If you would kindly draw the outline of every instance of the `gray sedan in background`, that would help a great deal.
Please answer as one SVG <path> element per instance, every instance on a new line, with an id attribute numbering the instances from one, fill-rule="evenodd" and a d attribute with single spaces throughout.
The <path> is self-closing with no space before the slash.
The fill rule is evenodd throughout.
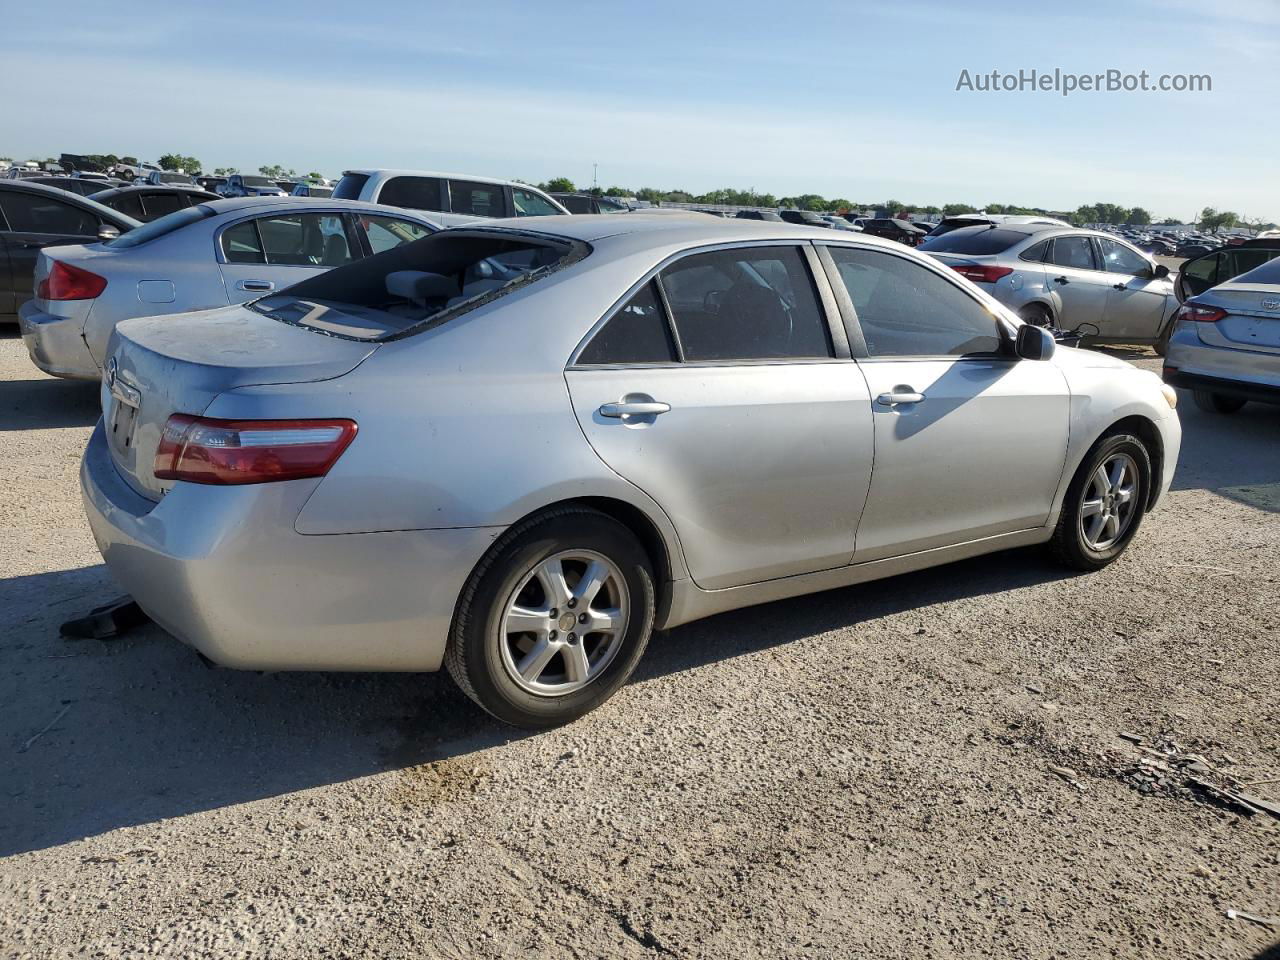
<path id="1" fill-rule="evenodd" d="M 81 479 L 90 525 L 109 569 L 151 617 L 218 664 L 248 669 L 449 671 L 464 691 L 500 720 L 533 727 L 569 721 L 606 700 L 633 672 L 654 627 L 666 628 L 730 609 L 874 579 L 1015 546 L 1049 543 L 1062 563 L 1097 571 L 1120 555 L 1172 480 L 1181 437 L 1172 391 L 1153 374 L 1094 351 L 1057 349 L 1049 332 L 1023 323 L 959 274 L 893 241 L 787 224 L 640 213 L 495 221 L 450 229 L 331 271 L 245 305 L 121 323 L 108 350 L 102 414 L 83 459 Z"/>
<path id="2" fill-rule="evenodd" d="M 955 229 L 928 239 L 918 248 L 977 283 L 1029 323 L 1077 331 L 1089 342 L 1148 343 L 1163 352 L 1179 305 L 1166 267 L 1126 242 L 1100 232 L 1061 226 L 1033 224 L 993 224 Z"/>
<path id="3" fill-rule="evenodd" d="M 250 197 L 196 203 L 104 243 L 42 249 L 35 270 L 34 298 L 19 307 L 19 325 L 33 363 L 49 374 L 66 378 L 99 379 L 111 331 L 121 321 L 135 317 L 168 314 L 244 302 L 331 269 L 420 238 L 439 228 L 429 219 L 411 211 L 358 202 L 284 197 Z"/>
<path id="4" fill-rule="evenodd" d="M 1280 405 L 1280 259 L 1273 259 L 1256 268 L 1187 300 L 1179 313 L 1178 324 L 1170 340 L 1163 371 L 1165 382 L 1192 390 L 1196 405 L 1207 412 L 1227 414 L 1236 412 L 1251 400 Z"/>

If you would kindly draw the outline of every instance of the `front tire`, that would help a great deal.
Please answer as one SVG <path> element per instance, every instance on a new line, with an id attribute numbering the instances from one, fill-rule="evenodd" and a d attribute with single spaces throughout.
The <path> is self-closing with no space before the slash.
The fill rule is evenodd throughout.
<path id="1" fill-rule="evenodd" d="M 1063 564 L 1076 570 L 1097 571 L 1108 565 L 1124 552 L 1141 524 L 1151 488 L 1151 466 L 1147 449 L 1140 439 L 1133 435 L 1117 433 L 1103 437 L 1087 455 L 1068 488 L 1056 530 L 1050 544 L 1053 555 Z"/>
<path id="2" fill-rule="evenodd" d="M 1239 411 L 1245 404 L 1246 400 L 1242 398 L 1204 390 L 1194 390 L 1193 395 L 1193 400 L 1196 406 L 1203 411 L 1218 414 L 1233 414 Z"/>
<path id="3" fill-rule="evenodd" d="M 474 571 L 461 595 L 445 657 L 446 667 L 461 689 L 490 714 L 506 723 L 529 728 L 545 728 L 570 722 L 602 704 L 630 678 L 647 645 L 654 619 L 655 597 L 652 566 L 643 548 L 631 531 L 611 517 L 584 507 L 562 507 L 523 521 L 501 537 Z"/>

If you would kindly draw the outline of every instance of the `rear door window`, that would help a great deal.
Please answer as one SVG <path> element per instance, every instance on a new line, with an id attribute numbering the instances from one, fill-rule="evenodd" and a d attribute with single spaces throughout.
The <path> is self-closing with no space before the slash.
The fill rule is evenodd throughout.
<path id="1" fill-rule="evenodd" d="M 773 246 L 716 251 L 688 256 L 665 268 L 659 275 L 670 302 L 674 324 L 687 361 L 744 360 L 829 357 L 833 355 L 825 318 L 820 308 L 812 280 L 798 247 Z"/>
<path id="2" fill-rule="evenodd" d="M 670 363 L 676 360 L 666 315 L 656 291 L 656 281 L 650 281 L 628 300 L 592 338 L 579 356 L 578 363 L 586 365 L 617 364 Z"/>
<path id="3" fill-rule="evenodd" d="M 109 200 L 106 204 L 119 212 L 138 220 L 143 220 L 145 216 L 140 197 L 134 194 L 130 195 L 118 196 Z"/>
<path id="4" fill-rule="evenodd" d="M 329 214 L 297 214 L 261 217 L 254 220 L 266 263 L 274 265 L 315 266 L 338 267 L 352 261 L 351 246 L 342 216 Z"/>
<path id="5" fill-rule="evenodd" d="M 505 192 L 503 185 L 461 180 L 448 180 L 450 199 L 450 212 L 474 216 L 495 218 L 508 216 Z"/>
<path id="6" fill-rule="evenodd" d="M 1095 259 L 1094 249 L 1090 238 L 1083 236 L 1066 236 L 1053 239 L 1050 254 L 1050 262 L 1059 266 L 1088 270 L 1095 270 L 1099 269 Z"/>
<path id="7" fill-rule="evenodd" d="M 425 237 L 432 232 L 424 226 L 413 222 L 392 217 L 360 214 L 357 219 L 366 236 L 373 254 L 377 254 Z"/>
<path id="8" fill-rule="evenodd" d="M 520 188 L 513 188 L 512 192 L 516 217 L 558 215 L 562 212 L 540 195 Z"/>
<path id="9" fill-rule="evenodd" d="M 97 217 L 85 210 L 58 199 L 40 194 L 13 191 L 0 194 L 0 203 L 11 230 L 16 232 L 79 236 L 96 236 L 99 224 Z"/>
<path id="10" fill-rule="evenodd" d="M 155 219 L 183 208 L 187 206 L 182 197 L 176 193 L 167 192 L 142 195 L 142 203 L 146 219 Z"/>
<path id="11" fill-rule="evenodd" d="M 398 176 L 390 179 L 382 185 L 377 198 L 377 202 L 393 206 L 432 211 L 443 211 L 447 209 L 443 201 L 443 187 L 441 179 L 432 177 L 406 176 Z M 343 186 L 341 182 L 334 195 L 340 199 L 345 197 L 345 193 L 339 197 Z"/>

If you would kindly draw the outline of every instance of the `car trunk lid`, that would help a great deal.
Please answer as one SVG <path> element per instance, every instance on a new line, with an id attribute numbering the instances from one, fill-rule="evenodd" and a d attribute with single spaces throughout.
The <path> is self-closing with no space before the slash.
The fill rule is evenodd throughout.
<path id="1" fill-rule="evenodd" d="M 1207 305 L 1225 310 L 1227 315 L 1213 324 L 1203 324 L 1201 339 L 1216 346 L 1237 349 L 1267 352 L 1280 352 L 1280 286 L 1258 286 L 1239 288 L 1226 284 L 1213 289 L 1211 298 L 1206 301 Z"/>
<path id="2" fill-rule="evenodd" d="M 154 477 L 154 456 L 166 422 L 173 413 L 201 415 L 216 396 L 228 390 L 250 385 L 311 382 L 339 377 L 353 369 L 378 348 L 377 344 L 324 336 L 271 319 L 245 307 L 235 306 L 183 315 L 141 318 L 118 325 L 109 344 L 101 397 L 105 428 L 113 462 L 124 479 L 142 496 L 157 501 L 171 484 Z"/>

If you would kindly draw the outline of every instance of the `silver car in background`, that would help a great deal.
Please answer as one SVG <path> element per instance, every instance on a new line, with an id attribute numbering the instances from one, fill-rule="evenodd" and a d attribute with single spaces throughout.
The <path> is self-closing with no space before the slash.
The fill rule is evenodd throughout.
<path id="1" fill-rule="evenodd" d="M 568 208 L 531 184 L 482 176 L 401 169 L 357 169 L 345 171 L 334 188 L 333 197 L 388 205 L 423 211 L 446 227 L 494 218 L 569 215 Z"/>
<path id="2" fill-rule="evenodd" d="M 1166 383 L 1192 390 L 1195 404 L 1204 411 L 1226 414 L 1238 411 L 1250 400 L 1280 405 L 1280 258 L 1271 261 L 1187 300 L 1179 312 L 1177 326 L 1170 340 L 1163 371 Z"/>
<path id="3" fill-rule="evenodd" d="M 1030 324 L 1079 331 L 1090 342 L 1147 343 L 1163 352 L 1178 306 L 1168 269 L 1126 242 L 1098 231 L 1041 224 L 996 224 L 959 228 L 928 239 L 918 248 L 976 283 Z"/>
<path id="4" fill-rule="evenodd" d="M 83 459 L 81 482 L 93 535 L 112 573 L 158 623 L 217 663 L 240 668 L 426 671 L 446 665 L 463 690 L 497 718 L 539 727 L 574 719 L 608 698 L 633 672 L 651 632 L 735 608 L 896 574 L 1010 547 L 1048 543 L 1066 565 L 1096 571 L 1120 555 L 1172 480 L 1181 434 L 1169 389 L 1154 374 L 1093 351 L 1057 349 L 1049 333 L 1019 321 L 960 275 L 893 241 L 788 224 L 640 213 L 505 221 L 451 229 L 313 278 L 244 306 L 121 323 L 109 349 L 100 420 Z"/>
<path id="5" fill-rule="evenodd" d="M 68 378 L 99 379 L 109 340 L 114 327 L 125 319 L 209 308 L 248 301 L 328 270 L 420 238 L 439 228 L 423 216 L 399 209 L 341 201 L 278 197 L 250 197 L 197 203 L 103 243 L 42 249 L 35 270 L 34 298 L 19 308 L 19 325 L 32 361 L 48 374 Z"/>

